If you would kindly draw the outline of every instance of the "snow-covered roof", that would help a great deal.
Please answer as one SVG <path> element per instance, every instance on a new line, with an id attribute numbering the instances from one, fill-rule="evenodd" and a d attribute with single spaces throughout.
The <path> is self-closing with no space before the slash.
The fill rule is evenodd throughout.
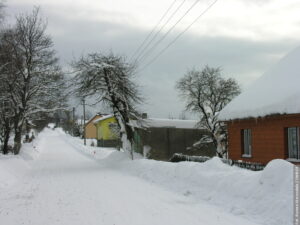
<path id="1" fill-rule="evenodd" d="M 95 121 L 97 119 L 98 119 L 99 116 L 102 116 L 102 114 L 97 114 L 95 115 L 88 120 L 87 120 L 85 124 L 88 124 Z"/>
<path id="2" fill-rule="evenodd" d="M 197 127 L 197 125 L 198 121 L 194 120 L 188 120 L 170 119 L 165 119 L 153 118 L 149 118 L 147 119 L 143 119 L 141 122 L 144 127 L 152 127 L 157 128 L 170 127 L 188 129 L 193 129 Z"/>
<path id="3" fill-rule="evenodd" d="M 97 119 L 93 121 L 94 124 L 99 123 L 97 122 L 102 121 L 106 119 L 114 117 L 113 115 L 104 115 L 106 116 L 102 116 L 102 117 Z"/>
<path id="4" fill-rule="evenodd" d="M 300 47 L 291 52 L 283 58 L 274 66 L 253 83 L 250 87 L 234 99 L 220 112 L 219 117 L 220 120 L 229 120 L 255 117 L 262 117 L 274 114 L 289 114 L 300 113 L 300 86 L 299 88 L 300 80 Z"/>

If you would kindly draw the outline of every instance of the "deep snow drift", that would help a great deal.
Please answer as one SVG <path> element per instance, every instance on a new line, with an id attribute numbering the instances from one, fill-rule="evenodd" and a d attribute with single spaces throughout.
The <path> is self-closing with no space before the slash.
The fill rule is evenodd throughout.
<path id="1" fill-rule="evenodd" d="M 287 114 L 300 113 L 300 106 L 299 102 L 300 92 L 299 86 L 300 80 L 300 46 L 298 48 L 291 52 L 258 79 L 243 92 L 229 103 L 219 114 L 219 119 L 224 120 L 239 119 L 253 117 L 261 117 L 273 114 Z"/>
<path id="2" fill-rule="evenodd" d="M 47 129 L 38 136 L 34 143 L 25 145 L 20 156 L 0 156 L 0 220 L 10 224 L 65 224 L 126 224 L 130 225 L 153 224 L 201 224 L 209 225 L 218 224 L 222 225 L 243 224 L 287 225 L 292 224 L 292 175 L 293 165 L 283 160 L 273 160 L 263 171 L 255 172 L 225 165 L 217 157 L 204 163 L 184 162 L 172 163 L 143 159 L 139 156 L 132 162 L 127 154 L 111 149 L 83 146 L 82 140 L 68 136 L 59 129 L 54 131 Z"/>

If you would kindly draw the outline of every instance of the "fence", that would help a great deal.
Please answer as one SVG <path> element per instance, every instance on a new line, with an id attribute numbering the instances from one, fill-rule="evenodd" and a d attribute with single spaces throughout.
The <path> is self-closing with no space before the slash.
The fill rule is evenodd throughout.
<path id="1" fill-rule="evenodd" d="M 222 159 L 221 160 L 222 162 L 227 164 L 231 166 L 238 166 L 238 167 L 246 169 L 255 171 L 259 171 L 264 169 L 265 165 L 259 163 L 247 162 L 238 160 Z M 198 162 L 202 163 L 210 159 L 210 157 L 200 156 L 190 156 L 176 153 L 171 157 L 169 161 L 172 162 L 189 161 Z"/>

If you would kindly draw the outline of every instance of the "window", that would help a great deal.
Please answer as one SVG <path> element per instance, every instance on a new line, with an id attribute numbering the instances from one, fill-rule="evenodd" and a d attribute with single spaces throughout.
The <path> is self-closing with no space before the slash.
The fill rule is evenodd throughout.
<path id="1" fill-rule="evenodd" d="M 297 127 L 289 127 L 288 130 L 288 154 L 290 159 L 300 159 L 299 148 L 299 128 Z"/>
<path id="2" fill-rule="evenodd" d="M 112 135 L 111 139 L 112 138 L 120 138 L 120 129 L 117 123 L 111 122 L 112 123 L 108 123 L 110 124 L 108 125 Z"/>
<path id="3" fill-rule="evenodd" d="M 242 156 L 245 157 L 250 157 L 251 155 L 252 150 L 251 139 L 251 129 L 243 129 L 242 132 L 242 142 L 243 152 Z"/>

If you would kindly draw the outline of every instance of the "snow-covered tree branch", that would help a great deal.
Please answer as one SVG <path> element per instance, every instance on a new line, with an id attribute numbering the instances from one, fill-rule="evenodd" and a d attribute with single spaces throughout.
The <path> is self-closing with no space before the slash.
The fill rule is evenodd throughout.
<path id="1" fill-rule="evenodd" d="M 130 151 L 132 157 L 133 159 L 132 145 L 134 137 L 134 128 L 130 124 L 130 119 L 139 119 L 140 115 L 135 107 L 142 102 L 142 99 L 139 91 L 138 86 L 134 80 L 134 66 L 125 62 L 124 58 L 113 54 L 105 55 L 94 53 L 95 54 L 90 54 L 86 57 L 83 57 L 73 64 L 76 74 L 74 82 L 77 87 L 75 91 L 79 97 L 95 96 L 97 102 L 101 102 L 105 104 L 109 107 L 116 118 L 117 119 L 121 134 L 121 138 L 123 145 L 123 149 Z"/>
<path id="2" fill-rule="evenodd" d="M 2 83 L 8 91 L 9 100 L 12 106 L 14 130 L 15 135 L 14 140 L 14 153 L 18 155 L 21 145 L 21 138 L 24 125 L 26 122 L 36 117 L 39 112 L 43 112 L 52 111 L 53 108 L 61 107 L 64 103 L 65 96 L 63 92 L 64 90 L 64 76 L 58 64 L 58 59 L 55 55 L 51 38 L 45 34 L 46 24 L 39 15 L 39 8 L 34 8 L 31 14 L 23 14 L 17 17 L 15 25 L 8 29 L 2 31 L 0 43 L 1 56 L 1 64 L 6 66 L 1 68 L 1 75 L 0 79 Z"/>

